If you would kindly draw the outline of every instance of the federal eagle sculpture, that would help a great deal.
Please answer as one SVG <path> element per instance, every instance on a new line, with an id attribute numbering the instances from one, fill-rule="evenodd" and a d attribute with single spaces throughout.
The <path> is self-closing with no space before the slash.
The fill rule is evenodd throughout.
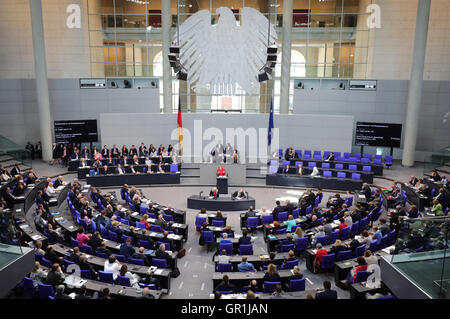
<path id="1" fill-rule="evenodd" d="M 257 94 L 259 86 L 258 79 L 259 72 L 267 62 L 267 47 L 276 44 L 277 35 L 273 26 L 263 14 L 253 8 L 245 7 L 241 9 L 240 25 L 238 25 L 233 12 L 228 7 L 219 7 L 215 12 L 220 16 L 216 25 L 211 24 L 211 13 L 207 10 L 201 10 L 191 16 L 182 23 L 174 37 L 174 43 L 177 43 L 179 37 L 180 61 L 188 73 L 187 79 L 195 93 L 204 88 L 209 89 L 211 94 L 232 95 L 236 93 L 236 83 L 249 94 Z"/>

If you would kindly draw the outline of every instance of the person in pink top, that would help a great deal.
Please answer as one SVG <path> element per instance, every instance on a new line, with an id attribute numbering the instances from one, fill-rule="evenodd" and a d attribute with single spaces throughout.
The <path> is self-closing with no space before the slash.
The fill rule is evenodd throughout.
<path id="1" fill-rule="evenodd" d="M 84 233 L 85 231 L 83 227 L 81 227 L 78 229 L 78 233 L 76 238 L 79 243 L 79 247 L 83 246 L 82 245 L 82 244 L 86 244 L 90 238 Z"/>

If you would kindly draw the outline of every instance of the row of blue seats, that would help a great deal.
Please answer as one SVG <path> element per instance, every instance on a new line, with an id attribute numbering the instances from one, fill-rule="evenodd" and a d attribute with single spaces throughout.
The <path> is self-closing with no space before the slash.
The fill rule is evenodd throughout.
<path id="1" fill-rule="evenodd" d="M 342 157 L 340 152 L 333 152 L 335 156 L 335 161 L 341 161 L 356 162 L 369 163 L 373 161 L 373 164 L 383 164 L 383 155 L 377 155 L 356 153 L 352 154 L 353 153 L 344 152 Z M 306 150 L 302 153 L 302 150 L 296 149 L 295 151 L 299 159 L 311 159 L 324 160 L 328 158 L 331 152 L 332 151 L 324 151 L 322 156 L 322 151 L 316 151 Z M 393 156 L 388 155 L 384 156 L 384 161 L 386 165 L 392 165 Z M 283 149 L 279 149 L 279 158 L 284 158 L 284 153 Z"/>

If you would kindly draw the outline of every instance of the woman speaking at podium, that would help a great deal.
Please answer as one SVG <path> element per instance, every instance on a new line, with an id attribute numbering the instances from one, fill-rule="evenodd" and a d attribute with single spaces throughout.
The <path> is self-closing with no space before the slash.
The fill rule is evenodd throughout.
<path id="1" fill-rule="evenodd" d="M 226 176 L 226 172 L 224 168 L 220 165 L 219 164 L 217 171 L 217 177 Z"/>

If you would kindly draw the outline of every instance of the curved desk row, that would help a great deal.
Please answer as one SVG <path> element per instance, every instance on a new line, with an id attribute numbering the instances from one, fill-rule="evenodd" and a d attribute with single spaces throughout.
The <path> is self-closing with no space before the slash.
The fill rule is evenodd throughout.
<path id="1" fill-rule="evenodd" d="M 266 185 L 291 186 L 309 188 L 317 188 L 337 190 L 344 190 L 342 191 L 360 189 L 362 188 L 363 181 L 354 179 L 343 178 L 327 177 L 318 176 L 314 177 L 310 176 L 290 175 L 277 174 L 275 175 L 266 175 Z"/>
<path id="2" fill-rule="evenodd" d="M 79 179 L 85 179 L 94 168 L 93 166 L 89 166 L 85 167 L 79 167 L 77 170 L 77 175 Z M 116 174 L 115 169 L 118 167 L 114 165 L 112 166 L 108 166 L 106 174 L 104 172 L 103 166 L 99 168 L 99 175 L 104 175 L 111 174 Z M 146 165 L 135 165 L 134 168 L 135 171 L 141 173 L 146 173 L 147 167 Z M 164 164 L 160 166 L 166 173 L 170 172 L 170 168 L 171 164 Z M 154 174 L 158 172 L 158 164 L 151 164 L 151 170 Z M 132 174 L 130 166 L 122 166 L 124 172 L 128 174 Z M 177 171 L 181 170 L 180 169 L 180 164 L 172 164 L 178 166 Z"/>
<path id="3" fill-rule="evenodd" d="M 372 172 L 360 171 L 340 169 L 328 168 L 318 168 L 320 175 L 322 176 L 324 175 L 324 171 L 330 171 L 332 176 L 333 177 L 337 177 L 338 172 L 342 172 L 346 174 L 346 176 L 352 177 L 352 174 L 359 174 L 361 178 L 362 181 L 371 184 L 373 183 L 374 173 Z M 312 168 L 303 168 L 303 175 L 301 176 L 306 176 L 312 173 Z M 298 175 L 296 172 L 296 168 L 294 167 L 290 167 L 287 175 Z M 280 167 L 278 170 L 278 174 L 286 174 L 283 171 L 284 167 Z"/>
<path id="4" fill-rule="evenodd" d="M 124 174 L 102 175 L 87 176 L 87 184 L 94 186 L 102 187 L 107 186 L 120 186 L 124 184 L 139 185 L 164 184 L 180 184 L 180 174 L 165 173 L 165 174 L 156 173 L 154 174 Z"/>
<path id="5" fill-rule="evenodd" d="M 302 167 L 308 167 L 309 162 L 314 162 L 318 168 L 321 168 L 323 162 L 324 163 L 328 163 L 330 164 L 330 168 L 335 168 L 335 164 L 343 164 L 343 169 L 347 170 L 349 169 L 349 165 L 356 165 L 358 171 L 362 171 L 363 170 L 363 166 L 369 166 L 371 167 L 371 171 L 373 172 L 375 176 L 382 176 L 383 174 L 383 164 L 364 163 L 358 162 L 336 161 L 330 161 L 310 159 L 291 159 L 290 161 L 290 165 L 295 168 L 295 162 L 303 162 Z M 279 162 L 282 163 L 283 159 Z"/>
<path id="6" fill-rule="evenodd" d="M 233 199 L 230 197 L 220 197 L 216 199 L 211 199 L 206 196 L 193 195 L 187 198 L 187 207 L 193 209 L 200 209 L 204 208 L 207 210 L 211 210 L 215 211 L 219 210 L 226 211 L 238 211 L 247 210 L 251 206 L 255 207 L 255 199 L 251 197 L 244 199 L 239 200 L 237 199 Z"/>
<path id="7" fill-rule="evenodd" d="M 80 160 L 78 159 L 76 160 L 70 160 L 68 164 L 68 171 L 76 171 L 80 164 Z M 112 160 L 114 166 L 118 163 L 122 164 L 123 166 L 124 162 L 123 158 L 113 158 Z M 171 157 L 163 157 L 161 162 L 169 164 L 173 161 Z M 149 159 L 153 162 L 151 163 L 159 164 L 159 157 L 149 157 Z M 139 164 L 145 164 L 145 161 L 146 157 L 138 157 Z M 85 161 L 87 165 L 91 165 L 97 160 L 91 159 L 89 159 Z M 109 165 L 108 163 L 108 159 L 100 159 L 101 164 L 103 165 Z M 127 162 L 129 164 L 133 164 L 133 159 L 129 156 Z"/>

